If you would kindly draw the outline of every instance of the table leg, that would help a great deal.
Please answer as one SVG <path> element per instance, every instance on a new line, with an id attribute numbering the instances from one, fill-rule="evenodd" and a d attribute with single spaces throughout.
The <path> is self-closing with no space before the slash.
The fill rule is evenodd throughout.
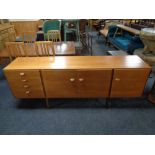
<path id="1" fill-rule="evenodd" d="M 155 80 L 152 88 L 152 89 L 149 94 L 148 96 L 148 100 L 152 103 L 155 104 Z"/>

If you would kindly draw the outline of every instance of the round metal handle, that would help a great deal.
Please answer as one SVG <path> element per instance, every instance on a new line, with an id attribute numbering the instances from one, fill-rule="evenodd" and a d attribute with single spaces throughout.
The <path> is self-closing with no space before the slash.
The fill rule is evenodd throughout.
<path id="1" fill-rule="evenodd" d="M 25 82 L 28 80 L 24 79 L 20 81 Z"/>
<path id="2" fill-rule="evenodd" d="M 24 85 L 24 88 L 28 88 L 29 86 L 28 85 Z"/>
<path id="3" fill-rule="evenodd" d="M 20 76 L 24 76 L 26 74 L 22 72 L 21 71 Z"/>
<path id="4" fill-rule="evenodd" d="M 27 91 L 24 93 L 29 94 L 30 94 L 30 91 Z"/>
<path id="5" fill-rule="evenodd" d="M 70 78 L 70 81 L 73 82 L 76 80 L 74 78 Z"/>
<path id="6" fill-rule="evenodd" d="M 119 78 L 115 78 L 116 81 L 120 81 L 120 79 Z"/>
<path id="7" fill-rule="evenodd" d="M 79 78 L 80 83 L 81 82 L 85 80 L 83 78 Z"/>

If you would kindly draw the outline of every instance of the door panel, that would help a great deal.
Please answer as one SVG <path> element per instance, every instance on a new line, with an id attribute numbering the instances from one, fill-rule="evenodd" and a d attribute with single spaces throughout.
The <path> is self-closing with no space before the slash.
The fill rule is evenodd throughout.
<path id="1" fill-rule="evenodd" d="M 115 69 L 114 72 L 112 83 L 111 93 L 110 96 L 113 97 L 137 97 L 142 95 L 146 82 L 150 72 L 150 70 L 146 69 Z"/>
<path id="2" fill-rule="evenodd" d="M 56 98 L 60 97 L 63 98 L 72 97 L 76 97 L 77 95 L 76 77 L 76 73 L 75 71 L 61 70 L 43 70 L 42 73 L 43 81 L 45 89 L 46 94 L 48 98 Z"/>
<path id="3" fill-rule="evenodd" d="M 112 70 L 108 69 L 110 70 L 89 70 L 79 71 L 78 74 L 78 88 L 80 97 L 108 97 L 110 88 L 110 84 L 112 75 Z"/>

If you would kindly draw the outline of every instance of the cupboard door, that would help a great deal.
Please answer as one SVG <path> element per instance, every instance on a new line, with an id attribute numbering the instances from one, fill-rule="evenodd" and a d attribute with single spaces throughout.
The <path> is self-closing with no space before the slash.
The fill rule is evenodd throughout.
<path id="1" fill-rule="evenodd" d="M 43 98 L 45 97 L 44 93 L 40 76 L 40 74 L 39 70 L 32 70 L 34 71 L 26 70 L 8 70 L 10 71 L 5 71 L 5 75 L 7 79 L 13 93 L 17 98 Z"/>
<path id="2" fill-rule="evenodd" d="M 78 74 L 78 88 L 80 97 L 107 97 L 109 96 L 110 86 L 112 75 L 112 70 L 108 69 L 110 70 L 91 70 L 79 71 Z"/>
<path id="3" fill-rule="evenodd" d="M 113 97 L 137 97 L 142 95 L 146 82 L 150 72 L 150 70 L 146 69 L 115 69 L 114 72 L 112 83 L 111 93 L 110 96 Z"/>
<path id="4" fill-rule="evenodd" d="M 75 71 L 63 70 L 43 70 L 42 72 L 42 76 L 45 89 L 46 95 L 49 98 L 61 98 L 76 97 L 77 95 L 76 77 L 76 73 Z"/>

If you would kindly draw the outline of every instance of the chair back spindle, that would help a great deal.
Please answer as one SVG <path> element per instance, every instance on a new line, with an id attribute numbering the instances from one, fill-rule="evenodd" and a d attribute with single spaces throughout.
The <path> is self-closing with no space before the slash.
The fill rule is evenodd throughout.
<path id="1" fill-rule="evenodd" d="M 35 51 L 36 49 L 37 56 L 51 56 L 51 55 L 55 56 L 55 52 L 53 42 L 51 41 L 37 41 L 39 42 L 35 42 Z"/>
<path id="2" fill-rule="evenodd" d="M 11 62 L 14 58 L 18 57 L 22 57 L 27 56 L 27 54 L 24 48 L 24 43 L 22 42 L 7 42 L 5 43 L 9 56 Z"/>
<path id="3" fill-rule="evenodd" d="M 47 33 L 47 34 L 48 41 L 59 42 L 57 41 L 61 42 L 61 35 L 59 30 L 49 30 Z"/>

